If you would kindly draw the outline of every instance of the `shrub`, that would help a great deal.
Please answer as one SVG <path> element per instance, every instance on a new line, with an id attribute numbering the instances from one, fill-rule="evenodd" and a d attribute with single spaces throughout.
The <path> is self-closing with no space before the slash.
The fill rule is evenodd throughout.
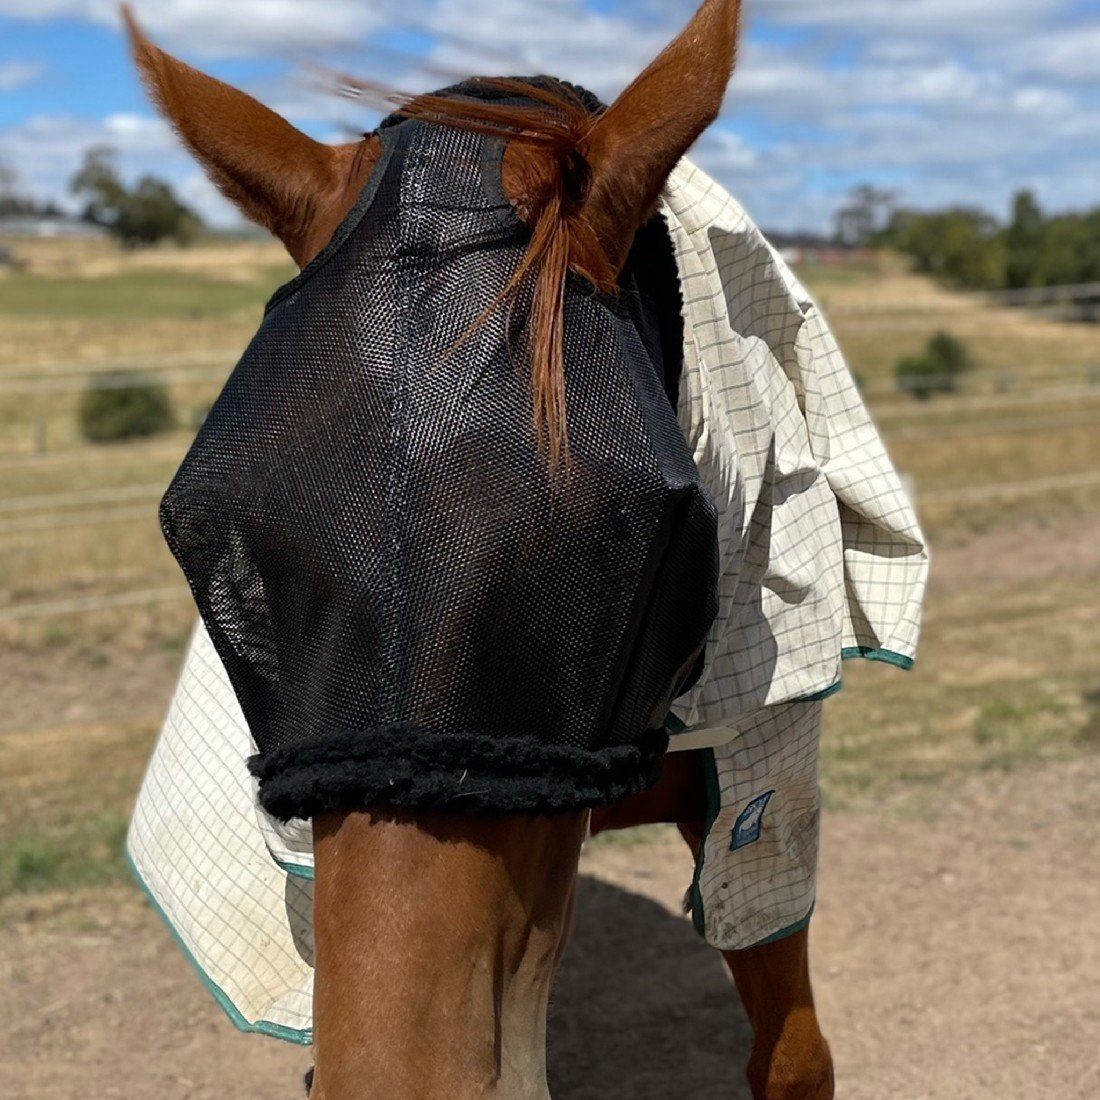
<path id="1" fill-rule="evenodd" d="M 965 344 L 956 337 L 946 332 L 940 332 L 930 339 L 927 346 L 927 353 L 942 369 L 944 373 L 956 379 L 972 367 L 970 354 Z"/>
<path id="2" fill-rule="evenodd" d="M 958 391 L 961 376 L 972 367 L 970 354 L 965 344 L 949 333 L 941 332 L 931 338 L 922 354 L 904 357 L 897 363 L 896 374 L 899 389 L 920 399 L 925 400 L 938 393 L 954 393 Z"/>
<path id="3" fill-rule="evenodd" d="M 163 385 L 136 374 L 113 374 L 99 380 L 83 394 L 79 409 L 79 422 L 84 437 L 91 442 L 111 442 L 152 436 L 173 428 L 175 421 L 168 394 Z"/>

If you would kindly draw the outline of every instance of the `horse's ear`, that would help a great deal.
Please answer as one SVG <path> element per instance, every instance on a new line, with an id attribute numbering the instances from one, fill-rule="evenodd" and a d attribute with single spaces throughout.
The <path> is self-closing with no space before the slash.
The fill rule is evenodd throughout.
<path id="1" fill-rule="evenodd" d="M 277 235 L 300 264 L 307 258 L 315 214 L 324 200 L 337 196 L 344 185 L 350 147 L 331 147 L 312 139 L 248 95 L 177 60 L 153 44 L 142 31 L 128 5 L 121 8 L 129 35 L 134 57 L 152 99 L 202 165 L 218 188 L 249 218 Z"/>
<path id="2" fill-rule="evenodd" d="M 586 214 L 617 271 L 622 269 L 636 231 L 653 209 L 668 178 L 678 161 L 718 116 L 735 61 L 739 30 L 741 0 L 705 0 L 689 25 L 596 122 L 589 137 L 588 158 L 593 172 Z"/>

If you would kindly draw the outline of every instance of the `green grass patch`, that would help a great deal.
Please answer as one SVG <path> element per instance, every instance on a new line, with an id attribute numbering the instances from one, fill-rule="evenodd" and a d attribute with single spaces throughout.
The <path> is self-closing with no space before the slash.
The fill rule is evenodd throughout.
<path id="1" fill-rule="evenodd" d="M 126 872 L 123 853 L 127 824 L 126 818 L 113 814 L 105 814 L 40 833 L 16 835 L 0 857 L 0 898 L 49 890 L 71 891 L 90 886 L 101 885 L 124 879 Z"/>
<path id="2" fill-rule="evenodd" d="M 848 669 L 849 690 L 826 708 L 826 727 L 822 749 L 822 782 L 826 807 L 880 810 L 891 807 L 902 813 L 938 805 L 938 792 L 970 776 L 1072 759 L 1100 748 L 1100 695 L 1070 680 L 1006 681 L 942 690 L 913 674 L 906 684 L 873 685 Z"/>
<path id="3" fill-rule="evenodd" d="M 252 281 L 230 281 L 199 277 L 192 273 L 154 270 L 91 278 L 58 278 L 35 275 L 11 277 L 4 281 L 0 301 L 0 315 L 34 318 L 67 319 L 75 318 L 116 319 L 135 321 L 168 318 L 197 318 L 228 315 L 239 311 L 261 309 L 271 295 L 293 272 L 281 266 L 265 269 Z"/>

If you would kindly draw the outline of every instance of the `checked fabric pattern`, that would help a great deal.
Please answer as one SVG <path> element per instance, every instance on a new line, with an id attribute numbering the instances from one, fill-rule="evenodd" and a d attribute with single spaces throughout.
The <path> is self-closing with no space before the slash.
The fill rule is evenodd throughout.
<path id="1" fill-rule="evenodd" d="M 220 660 L 204 627 L 197 627 L 182 676 L 145 778 L 128 836 L 128 854 L 136 877 L 223 1009 L 240 1029 L 304 1044 L 312 1040 L 312 878 L 287 871 L 298 863 L 292 844 L 281 844 L 256 807 L 253 781 L 244 762 L 255 751 L 246 722 Z M 270 849 L 264 835 L 274 838 Z"/>
<path id="2" fill-rule="evenodd" d="M 716 745 L 736 734 L 739 718 L 769 706 L 822 693 L 839 682 L 841 656 L 871 656 L 907 667 L 915 656 L 929 560 L 915 513 L 842 356 L 816 304 L 735 200 L 701 170 L 684 160 L 669 182 L 664 210 L 676 250 L 686 319 L 680 418 L 699 469 L 718 510 L 721 563 L 718 616 L 708 641 L 708 665 L 697 687 L 673 708 L 688 730 L 712 729 Z"/>

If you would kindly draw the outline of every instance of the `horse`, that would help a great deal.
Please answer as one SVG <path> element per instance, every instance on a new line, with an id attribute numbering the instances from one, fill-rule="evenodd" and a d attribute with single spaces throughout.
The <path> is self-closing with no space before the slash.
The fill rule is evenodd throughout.
<path id="1" fill-rule="evenodd" d="M 547 1098 L 546 1027 L 551 985 L 571 927 L 580 853 L 587 834 L 660 823 L 676 825 L 696 856 L 705 826 L 704 774 L 698 753 L 669 754 L 657 786 L 604 807 L 549 814 L 456 813 L 384 805 L 319 813 L 314 817 L 316 957 L 313 1096 L 318 1100 L 433 1097 Z M 415 97 L 403 105 L 407 116 L 506 136 L 502 183 L 514 210 L 533 231 L 527 265 L 540 287 L 530 307 L 535 334 L 531 388 L 539 435 L 555 462 L 567 462 L 568 446 L 560 381 L 561 297 L 564 279 L 577 272 L 602 292 L 613 294 L 637 233 L 654 212 L 670 172 L 719 114 L 736 59 L 741 0 L 706 0 L 686 27 L 605 112 L 546 111 L 540 123 L 500 105 L 456 108 L 446 97 Z M 151 98 L 220 190 L 247 218 L 273 233 L 303 270 L 324 250 L 367 186 L 383 153 L 378 132 L 338 146 L 317 142 L 247 95 L 190 67 L 152 44 L 129 9 L 123 8 L 134 58 Z M 723 955 L 756 1036 L 746 1075 L 755 1100 L 826 1100 L 834 1094 L 832 1059 L 815 1011 L 809 970 L 808 933 L 805 927 L 784 939 Z"/>

